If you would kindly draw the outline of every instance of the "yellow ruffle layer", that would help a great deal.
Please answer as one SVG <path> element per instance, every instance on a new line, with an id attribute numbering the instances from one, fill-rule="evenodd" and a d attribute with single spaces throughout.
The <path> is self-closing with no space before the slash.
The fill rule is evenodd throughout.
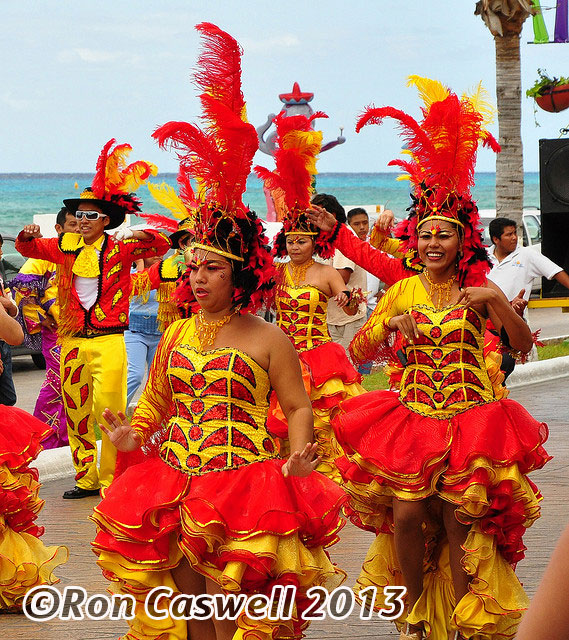
<path id="1" fill-rule="evenodd" d="M 318 387 L 313 387 L 308 394 L 313 405 L 314 423 L 314 438 L 318 445 L 317 454 L 322 458 L 317 470 L 338 484 L 342 484 L 342 478 L 333 461 L 343 455 L 343 451 L 337 441 L 331 425 L 331 421 L 337 410 L 337 406 L 326 408 L 318 408 L 317 403 L 322 399 L 334 396 L 338 396 L 338 403 L 352 397 L 365 393 L 365 389 L 358 383 L 346 384 L 339 378 L 331 378 Z"/>
<path id="2" fill-rule="evenodd" d="M 46 547 L 37 537 L 24 533 L 18 533 L 5 526 L 4 520 L 0 518 L 0 610 L 21 607 L 25 594 L 32 588 L 39 585 L 49 585 L 57 583 L 59 579 L 54 576 L 53 572 L 56 567 L 66 562 L 68 558 L 68 551 L 66 547 L 60 546 L 54 546 Z"/>
<path id="3" fill-rule="evenodd" d="M 408 615 L 403 614 L 397 621 L 398 628 L 406 621 L 412 624 L 422 625 L 429 640 L 446 639 L 451 631 L 459 629 L 465 637 L 480 640 L 501 640 L 514 637 L 523 612 L 529 604 L 529 600 L 511 567 L 496 550 L 493 537 L 480 532 L 476 522 L 471 528 L 464 546 L 463 566 L 471 578 L 469 592 L 456 606 L 449 562 L 448 545 L 446 541 L 438 553 L 436 565 L 425 572 L 423 594 Z M 378 587 L 378 596 L 375 602 L 375 611 L 384 608 L 383 587 L 405 585 L 396 557 L 392 534 L 379 534 L 371 545 L 354 589 L 356 593 L 372 585 Z"/>
<path id="4" fill-rule="evenodd" d="M 494 466 L 487 460 L 481 457 L 473 460 L 467 469 L 460 473 L 452 476 L 445 474 L 444 469 L 437 470 L 433 475 L 430 487 L 418 492 L 412 492 L 404 489 L 404 477 L 398 476 L 399 486 L 382 485 L 376 479 L 368 483 L 344 482 L 343 487 L 350 496 L 350 505 L 359 515 L 364 524 L 379 529 L 384 523 L 387 509 L 391 507 L 393 498 L 408 501 L 420 500 L 436 495 L 457 506 L 457 519 L 464 524 L 469 524 L 475 519 L 485 516 L 490 505 L 488 498 L 488 487 L 498 485 L 503 482 L 511 483 L 513 501 L 524 503 L 525 527 L 530 527 L 540 514 L 539 502 L 543 499 L 534 492 L 528 480 L 519 470 L 517 464 L 508 465 L 503 467 Z M 476 469 L 484 469 L 487 475 L 487 481 L 483 484 L 471 484 L 462 492 L 453 491 L 452 487 L 458 482 L 472 475 Z M 363 460 L 360 466 L 364 468 Z"/>
<path id="5" fill-rule="evenodd" d="M 149 617 L 144 606 L 146 596 L 156 586 L 168 586 L 174 590 L 174 597 L 178 592 L 170 571 L 185 555 L 193 569 L 217 583 L 227 593 L 241 593 L 241 580 L 247 568 L 246 564 L 238 560 L 230 561 L 220 568 L 196 556 L 183 540 L 184 536 L 195 536 L 205 540 L 208 550 L 219 553 L 234 552 L 237 558 L 240 554 L 252 554 L 269 560 L 269 582 L 276 583 L 281 576 L 293 574 L 298 582 L 298 593 L 305 594 L 310 587 L 317 585 L 332 590 L 344 581 L 346 575 L 333 565 L 322 547 L 307 549 L 299 539 L 297 533 L 281 536 L 263 533 L 239 540 L 229 539 L 221 540 L 215 526 L 198 529 L 193 521 L 187 517 L 182 518 L 183 535 L 178 543 L 176 534 L 171 536 L 169 557 L 165 562 L 156 564 L 133 562 L 116 553 L 97 549 L 99 556 L 98 563 L 102 568 L 106 578 L 114 583 L 110 592 L 133 594 L 137 603 L 134 619 L 129 621 L 130 630 L 122 640 L 187 640 L 186 622 L 172 619 L 156 620 Z M 278 637 L 283 640 L 296 638 L 291 621 L 251 620 L 242 614 L 237 620 L 238 628 L 233 640 L 271 640 Z M 165 598 L 160 607 L 165 608 L 168 602 Z"/>
<path id="6" fill-rule="evenodd" d="M 54 569 L 68 560 L 68 551 L 66 547 L 60 546 L 47 547 L 37 537 L 24 532 L 20 533 L 11 529 L 6 522 L 5 517 L 10 514 L 5 513 L 0 516 L 0 611 L 21 607 L 24 596 L 33 587 L 45 584 L 50 585 L 59 581 L 53 574 Z M 23 508 L 37 514 L 43 506 L 43 501 L 38 496 L 40 485 L 30 471 L 12 471 L 5 465 L 0 465 L 0 484 L 3 490 L 11 492 L 24 487 L 30 491 L 25 502 L 19 505 L 18 509 Z"/>
<path id="7" fill-rule="evenodd" d="M 451 630 L 459 629 L 465 637 L 480 640 L 503 640 L 514 637 L 523 611 L 527 608 L 529 601 L 512 568 L 497 549 L 495 537 L 482 532 L 480 519 L 488 511 L 487 486 L 475 483 L 459 494 L 445 489 L 436 492 L 444 499 L 457 505 L 456 513 L 459 521 L 471 525 L 464 547 L 463 567 L 470 577 L 470 591 L 456 606 L 448 556 L 448 544 L 444 540 L 440 548 L 427 550 L 424 568 L 424 581 L 423 594 L 407 617 L 403 616 L 398 620 L 398 627 L 407 620 L 412 624 L 421 624 L 431 639 L 446 638 Z M 375 604 L 377 611 L 385 606 L 381 589 L 387 585 L 398 586 L 405 585 L 396 557 L 393 534 L 380 533 L 375 539 L 368 552 L 355 588 L 356 593 L 372 585 L 378 586 L 378 597 Z M 357 510 L 363 523 L 378 529 L 386 523 L 392 529 L 391 503 L 394 495 L 402 499 L 410 500 L 410 496 L 378 484 L 358 485 L 350 482 L 351 506 Z M 488 468 L 489 483 L 494 486 L 504 481 L 511 482 L 514 501 L 524 503 L 525 527 L 529 527 L 539 516 L 539 503 L 541 496 L 535 494 L 528 482 L 515 465 L 502 468 L 493 468 L 479 459 L 476 466 Z"/>

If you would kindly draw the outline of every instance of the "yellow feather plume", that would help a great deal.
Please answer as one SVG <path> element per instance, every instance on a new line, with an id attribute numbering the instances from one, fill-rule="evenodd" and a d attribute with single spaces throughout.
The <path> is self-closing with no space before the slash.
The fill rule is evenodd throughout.
<path id="1" fill-rule="evenodd" d="M 147 180 L 141 176 L 147 175 L 149 167 L 151 175 L 156 176 L 158 171 L 156 166 L 151 163 L 143 161 L 137 161 L 127 166 L 127 159 L 130 154 L 132 149 L 130 145 L 126 144 L 117 145 L 109 155 L 106 162 L 105 171 L 105 183 L 111 191 L 117 190 L 126 193 L 134 192 Z"/>
<path id="2" fill-rule="evenodd" d="M 479 112 L 483 116 L 482 124 L 485 126 L 492 123 L 494 121 L 497 111 L 490 100 L 490 95 L 482 85 L 481 80 L 472 92 L 463 94 L 462 99 L 465 99 L 469 100 L 474 110 Z"/>
<path id="3" fill-rule="evenodd" d="M 443 85 L 440 81 L 434 80 L 416 75 L 410 75 L 407 80 L 407 86 L 414 86 L 417 88 L 419 95 L 427 108 L 433 103 L 446 99 L 449 94 L 449 89 Z"/>
<path id="4" fill-rule="evenodd" d="M 316 131 L 312 130 L 308 131 L 292 130 L 283 136 L 281 147 L 284 149 L 298 149 L 299 155 L 303 157 L 307 171 L 312 175 L 317 175 L 316 164 L 316 157 L 321 149 L 323 135 L 322 131 Z"/>
<path id="5" fill-rule="evenodd" d="M 190 212 L 187 209 L 173 187 L 164 182 L 159 185 L 155 184 L 149 182 L 147 186 L 152 197 L 161 205 L 170 210 L 176 219 L 181 220 L 187 218 Z"/>

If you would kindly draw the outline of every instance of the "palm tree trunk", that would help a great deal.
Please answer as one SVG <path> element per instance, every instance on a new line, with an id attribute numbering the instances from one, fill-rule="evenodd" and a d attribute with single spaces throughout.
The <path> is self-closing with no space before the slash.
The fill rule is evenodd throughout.
<path id="1" fill-rule="evenodd" d="M 495 36 L 496 58 L 496 81 L 497 103 L 499 115 L 499 142 L 502 148 L 496 159 L 496 208 L 497 216 L 511 218 L 521 225 L 522 221 L 524 176 L 523 171 L 523 154 L 521 134 L 521 83 L 520 60 L 520 33 L 506 33 L 502 36 Z"/>

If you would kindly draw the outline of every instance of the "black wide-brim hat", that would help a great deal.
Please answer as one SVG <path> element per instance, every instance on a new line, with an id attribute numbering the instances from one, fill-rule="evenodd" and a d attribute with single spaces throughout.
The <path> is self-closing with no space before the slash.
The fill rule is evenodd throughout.
<path id="1" fill-rule="evenodd" d="M 169 238 L 174 249 L 180 249 L 179 242 L 181 238 L 189 234 L 192 235 L 193 233 L 193 228 L 194 224 L 192 218 L 186 218 L 179 223 L 177 231 L 171 234 Z"/>
<path id="2" fill-rule="evenodd" d="M 105 229 L 113 229 L 121 225 L 125 220 L 127 211 L 126 208 L 114 202 L 108 200 L 104 200 L 93 197 L 93 192 L 89 189 L 85 189 L 81 194 L 80 198 L 68 199 L 63 200 L 63 204 L 67 208 L 69 212 L 75 214 L 81 204 L 91 204 L 101 209 L 102 213 L 109 217 L 109 223 Z"/>

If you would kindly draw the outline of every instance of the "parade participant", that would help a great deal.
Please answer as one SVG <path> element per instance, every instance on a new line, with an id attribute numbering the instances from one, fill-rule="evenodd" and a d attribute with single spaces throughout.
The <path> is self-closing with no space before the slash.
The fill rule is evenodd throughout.
<path id="1" fill-rule="evenodd" d="M 59 306 L 57 301 L 56 264 L 50 261 L 30 258 L 22 267 L 17 275 L 10 283 L 19 312 L 18 319 L 24 330 L 24 341 L 30 348 L 41 349 L 46 365 L 46 374 L 37 399 L 33 415 L 50 426 L 53 432 L 41 442 L 44 449 L 55 448 L 69 444 L 60 377 L 60 358 L 61 346 L 57 344 L 57 325 L 59 317 Z M 56 216 L 55 228 L 58 236 L 65 232 L 70 233 L 78 233 L 78 219 L 63 206 Z"/>
<path id="2" fill-rule="evenodd" d="M 192 239 L 193 212 L 197 206 L 192 186 L 182 168 L 178 174 L 179 194 L 169 185 L 165 183 L 158 185 L 149 183 L 148 188 L 154 199 L 161 205 L 171 211 L 174 217 L 157 214 L 143 214 L 144 219 L 155 228 L 172 232 L 169 237 L 174 254 L 170 256 L 133 277 L 133 295 L 147 296 L 150 291 L 157 289 L 158 313 L 158 326 L 162 333 L 173 321 L 191 315 L 186 303 L 177 303 L 174 295 L 178 281 L 186 271 L 183 252 Z"/>
<path id="3" fill-rule="evenodd" d="M 126 409 L 126 356 L 123 333 L 128 327 L 128 307 L 131 288 L 130 267 L 135 259 L 164 254 L 170 246 L 165 235 L 156 232 L 125 229 L 113 237 L 104 232 L 123 224 L 126 214 L 140 211 L 140 203 L 131 192 L 157 171 L 153 165 L 140 160 L 127 166 L 125 160 L 132 147 L 118 144 L 113 150 L 114 140 L 109 140 L 100 154 L 92 186 L 84 190 L 78 198 L 65 200 L 64 205 L 79 219 L 79 233 L 65 233 L 57 238 L 43 239 L 37 225 L 26 225 L 16 241 L 16 249 L 24 256 L 54 261 L 58 266 L 58 299 L 60 307 L 58 334 L 61 345 L 61 377 L 69 440 L 76 472 L 74 489 L 64 492 L 65 499 L 76 499 L 98 494 L 100 487 L 111 484 L 117 451 L 103 434 L 99 470 L 97 466 L 97 452 L 95 422 L 100 424 L 103 408 L 109 407 L 118 412 Z"/>
<path id="4" fill-rule="evenodd" d="M 177 283 L 186 271 L 183 251 L 190 243 L 192 236 L 190 230 L 193 223 L 191 218 L 187 217 L 176 224 L 176 230 L 168 236 L 175 253 L 165 259 L 155 258 L 144 261 L 144 268 L 132 274 L 132 296 L 130 310 L 130 324 L 129 331 L 125 333 L 125 339 L 129 366 L 127 384 L 127 406 L 130 405 L 136 391 L 142 382 L 145 371 L 145 363 L 150 367 L 160 337 L 168 326 L 176 320 L 190 316 L 187 304 L 177 304 L 174 298 Z M 149 222 L 158 228 L 167 229 L 171 227 L 173 221 L 168 217 L 159 215 L 143 215 Z M 163 195 L 172 188 L 164 184 L 159 187 L 149 185 L 150 192 L 160 203 L 165 204 L 163 197 L 157 198 L 155 194 L 158 188 Z M 153 312 L 149 317 L 149 305 L 152 305 Z M 142 331 L 145 327 L 147 332 Z"/>
<path id="5" fill-rule="evenodd" d="M 99 528 L 94 544 L 104 575 L 115 583 L 114 591 L 133 594 L 137 602 L 127 639 L 270 640 L 277 637 L 300 637 L 305 623 L 300 619 L 309 586 L 338 584 L 339 573 L 330 562 L 323 548 L 334 542 L 341 523 L 338 513 L 344 501 L 341 490 L 325 477 L 312 472 L 317 463 L 312 442 L 312 414 L 295 351 L 280 330 L 254 315 L 271 289 L 274 270 L 260 220 L 241 201 L 257 142 L 255 129 L 244 120 L 244 103 L 240 88 L 240 49 L 235 39 L 206 22 L 197 27 L 206 41 L 196 76 L 207 125 L 202 129 L 183 122 L 169 122 L 153 134 L 162 145 L 175 147 L 186 170 L 201 186 L 201 202 L 194 215 L 194 242 L 186 253 L 190 268 L 189 288 L 183 285 L 179 295 L 188 299 L 196 315 L 169 325 L 160 343 L 142 396 L 130 423 L 107 411 L 109 437 L 121 451 L 134 451 L 143 443 L 159 453 L 126 470 L 105 493 L 93 516 Z M 160 619 L 149 616 L 145 603 L 151 590 L 157 585 L 170 590 L 158 608 L 168 608 L 177 594 L 270 594 L 273 587 L 291 585 L 296 593 L 292 619 L 285 620 L 276 615 L 255 619 L 242 611 L 236 620 L 214 618 L 185 620 L 168 615 Z M 275 388 L 289 421 L 292 454 L 286 462 L 280 458 L 266 426 L 270 388 Z"/>
<path id="6" fill-rule="evenodd" d="M 394 162 L 408 172 L 414 188 L 410 217 L 396 229 L 412 262 L 424 264 L 425 272 L 394 284 L 380 300 L 373 315 L 353 341 L 350 349 L 356 361 L 366 361 L 389 349 L 389 335 L 400 332 L 406 362 L 398 391 L 376 391 L 343 403 L 333 427 L 347 456 L 339 461 L 355 523 L 377 533 L 358 581 L 359 586 L 405 585 L 407 592 L 407 609 L 400 638 L 473 638 L 485 640 L 513 637 L 528 600 L 513 570 L 524 555 L 523 532 L 538 518 L 540 493 L 526 476 L 549 460 L 543 446 L 548 434 L 546 424 L 536 422 L 519 404 L 505 398 L 503 387 L 493 387 L 483 356 L 484 328 L 488 317 L 508 339 L 512 347 L 526 352 L 532 346 L 531 332 L 496 286 L 485 279 L 490 267 L 482 242 L 476 206 L 470 196 L 477 145 L 481 139 L 496 149 L 497 145 L 484 128 L 476 97 L 460 99 L 440 84 L 425 80 L 420 85 L 426 103 L 421 124 L 395 108 L 368 109 L 357 124 L 379 123 L 387 116 L 401 121 L 412 160 Z"/>
<path id="7" fill-rule="evenodd" d="M 156 287 L 135 296 L 137 277 L 142 276 L 146 281 L 148 271 L 163 261 L 161 255 L 136 261 L 136 270 L 131 274 L 132 286 L 131 300 L 129 308 L 129 328 L 124 335 L 128 367 L 127 378 L 127 413 L 134 397 L 144 378 L 146 367 L 150 368 L 158 343 L 163 332 L 158 323 L 158 304 Z"/>
<path id="8" fill-rule="evenodd" d="M 537 277 L 542 277 L 550 280 L 554 278 L 564 287 L 569 288 L 569 276 L 563 269 L 548 258 L 530 247 L 518 246 L 517 225 L 515 221 L 504 217 L 500 217 L 491 221 L 489 225 L 489 233 L 493 246 L 489 256 L 493 266 L 488 278 L 498 285 L 520 314 L 524 312 L 531 293 L 533 280 Z"/>
<path id="9" fill-rule="evenodd" d="M 11 406 L 15 404 L 17 399 L 12 374 L 12 359 L 10 346 L 7 342 L 0 338 L 0 404 Z M 1 272 L 0 274 L 0 304 L 8 313 L 12 318 L 17 316 L 18 310 L 12 299 L 11 293 L 5 286 Z M 2 258 L 2 251 L 3 239 L 0 234 L 0 261 Z"/>
<path id="10" fill-rule="evenodd" d="M 68 550 L 62 546 L 47 547 L 38 539 L 44 534 L 44 528 L 37 525 L 35 521 L 43 505 L 43 501 L 39 497 L 38 471 L 28 466 L 42 449 L 40 442 L 52 431 L 47 425 L 18 408 L 2 406 L 0 412 L 0 614 L 20 611 L 25 594 L 31 589 L 40 585 L 50 585 L 60 581 L 52 574 L 55 568 L 67 561 Z M 22 344 L 24 334 L 18 322 L 9 316 L 4 306 L 0 304 L 0 338 L 10 345 Z"/>
<path id="11" fill-rule="evenodd" d="M 333 412 L 339 401 L 364 392 L 359 383 L 361 378 L 349 361 L 343 347 L 330 339 L 327 324 L 327 304 L 329 299 L 335 299 L 342 308 L 348 304 L 344 281 L 336 269 L 315 261 L 313 256 L 330 257 L 332 250 L 325 236 L 308 223 L 305 211 L 310 204 L 312 178 L 316 173 L 316 157 L 320 149 L 322 132 L 312 130 L 312 120 L 325 114 L 317 113 L 308 118 L 301 115 L 285 117 L 278 115 L 275 119 L 278 147 L 275 153 L 276 170 L 272 172 L 259 166 L 254 168 L 272 194 L 283 227 L 275 239 L 275 252 L 278 257 L 288 256 L 289 261 L 278 264 L 278 276 L 274 302 L 277 325 L 286 333 L 298 352 L 314 415 L 314 431 L 321 463 L 318 470 L 336 481 L 341 480 L 333 461 L 338 453 L 330 423 Z M 273 397 L 270 427 L 276 435 L 286 440 L 286 421 Z"/>

